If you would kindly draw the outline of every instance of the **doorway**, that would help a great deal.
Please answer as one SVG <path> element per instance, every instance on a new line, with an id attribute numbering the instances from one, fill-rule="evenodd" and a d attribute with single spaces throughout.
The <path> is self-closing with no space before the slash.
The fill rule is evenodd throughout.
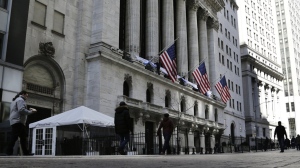
<path id="1" fill-rule="evenodd" d="M 56 134 L 56 127 L 52 128 L 37 128 L 33 129 L 33 137 L 32 152 L 36 155 L 50 155 L 54 156 L 55 154 L 56 138 L 55 140 Z"/>
<path id="2" fill-rule="evenodd" d="M 235 133 L 234 129 L 235 129 L 234 123 L 232 123 L 230 129 L 231 127 L 231 135 L 230 139 L 231 137 L 231 141 L 232 143 L 230 144 L 234 145 L 235 143 Z"/>
<path id="3" fill-rule="evenodd" d="M 146 121 L 145 124 L 145 145 L 146 149 L 145 150 L 146 154 L 154 154 L 154 139 L 153 141 L 154 135 L 153 137 L 154 133 L 154 123 L 152 122 Z"/>

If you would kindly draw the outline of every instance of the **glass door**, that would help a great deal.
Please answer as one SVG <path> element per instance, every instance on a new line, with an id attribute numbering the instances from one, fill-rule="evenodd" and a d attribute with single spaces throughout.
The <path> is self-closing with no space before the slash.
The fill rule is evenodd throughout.
<path id="1" fill-rule="evenodd" d="M 33 140 L 32 151 L 34 151 L 35 155 L 55 155 L 55 148 L 56 144 L 55 137 L 56 133 L 56 129 L 55 127 L 53 128 L 38 128 L 34 129 L 33 134 Z"/>

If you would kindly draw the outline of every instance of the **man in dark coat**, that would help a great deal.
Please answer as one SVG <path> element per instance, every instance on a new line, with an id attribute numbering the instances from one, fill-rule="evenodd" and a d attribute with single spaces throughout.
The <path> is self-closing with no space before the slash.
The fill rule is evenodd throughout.
<path id="1" fill-rule="evenodd" d="M 163 115 L 165 116 L 164 117 L 160 124 L 158 129 L 157 131 L 157 135 L 161 134 L 161 128 L 163 128 L 163 132 L 164 140 L 165 140 L 163 148 L 161 154 L 165 154 L 165 152 L 169 147 L 169 143 L 173 130 L 174 126 L 172 120 L 169 119 L 169 114 L 167 113 Z"/>
<path id="2" fill-rule="evenodd" d="M 132 125 L 130 121 L 130 117 L 129 110 L 126 103 L 124 102 L 120 102 L 120 106 L 115 109 L 115 116 L 114 120 L 115 126 L 115 132 L 120 138 L 120 145 L 118 149 L 119 153 L 123 155 L 125 155 L 124 149 L 127 143 L 129 142 L 130 138 L 130 132 L 134 132 L 133 131 Z"/>
<path id="3" fill-rule="evenodd" d="M 284 151 L 284 136 L 285 134 L 287 140 L 287 134 L 285 129 L 286 128 L 281 125 L 281 121 L 279 121 L 278 124 L 278 126 L 276 127 L 274 135 L 274 140 L 277 133 L 277 137 L 281 150 L 280 152 L 283 153 Z"/>

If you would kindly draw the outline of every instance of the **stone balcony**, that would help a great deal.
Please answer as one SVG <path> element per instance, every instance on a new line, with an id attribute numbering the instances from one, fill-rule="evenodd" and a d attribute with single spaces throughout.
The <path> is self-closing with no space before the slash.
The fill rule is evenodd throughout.
<path id="1" fill-rule="evenodd" d="M 146 102 L 137 99 L 126 97 L 128 96 L 126 96 L 122 95 L 118 96 L 118 102 L 124 101 L 128 106 L 131 110 L 129 111 L 136 114 L 133 116 L 139 117 L 143 117 L 147 116 L 146 118 L 151 119 L 149 118 L 156 119 L 162 118 L 162 114 L 169 113 L 171 119 L 172 118 L 177 120 L 180 118 L 181 121 L 185 123 L 190 123 L 194 125 L 200 125 L 218 129 L 224 129 L 224 124 L 223 124 L 202 118 L 198 117 L 188 114 L 180 112 L 176 110 Z"/>

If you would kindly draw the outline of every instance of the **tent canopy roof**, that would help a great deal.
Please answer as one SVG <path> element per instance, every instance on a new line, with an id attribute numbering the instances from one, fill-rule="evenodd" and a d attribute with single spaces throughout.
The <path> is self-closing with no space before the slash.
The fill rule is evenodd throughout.
<path id="1" fill-rule="evenodd" d="M 114 118 L 113 118 L 102 113 L 91 109 L 84 106 L 81 106 L 76 108 L 59 114 L 39 121 L 29 124 L 29 128 L 53 127 L 66 125 L 81 124 L 87 124 L 95 126 L 103 127 L 114 126 Z"/>

